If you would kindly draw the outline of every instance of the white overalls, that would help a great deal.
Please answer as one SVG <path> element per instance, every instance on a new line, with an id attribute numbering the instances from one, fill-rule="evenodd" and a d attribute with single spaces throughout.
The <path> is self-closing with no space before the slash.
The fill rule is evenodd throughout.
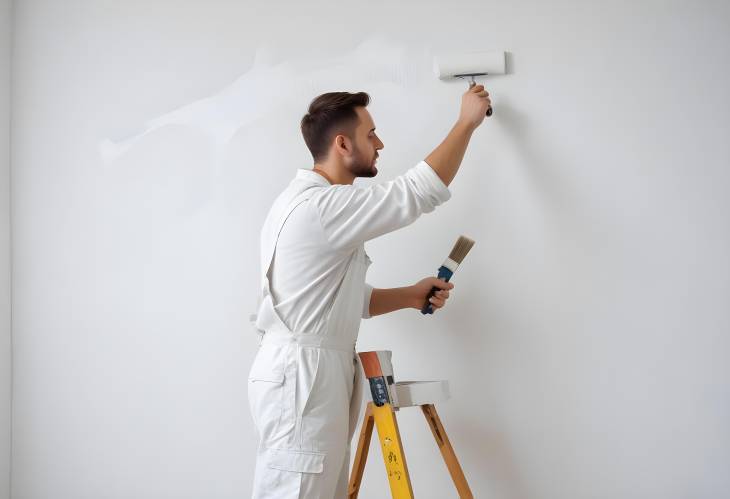
<path id="1" fill-rule="evenodd" d="M 248 384 L 251 413 L 260 437 L 253 491 L 253 499 L 344 499 L 347 495 L 349 445 L 360 411 L 361 375 L 354 350 L 361 318 L 367 317 L 372 288 L 364 282 L 370 260 L 364 250 L 365 241 L 409 224 L 449 198 L 451 193 L 428 164 L 421 162 L 393 181 L 362 188 L 346 185 L 331 185 L 317 173 L 303 169 L 274 203 L 261 231 L 262 294 L 254 326 L 263 334 L 258 352 L 250 371 Z"/>

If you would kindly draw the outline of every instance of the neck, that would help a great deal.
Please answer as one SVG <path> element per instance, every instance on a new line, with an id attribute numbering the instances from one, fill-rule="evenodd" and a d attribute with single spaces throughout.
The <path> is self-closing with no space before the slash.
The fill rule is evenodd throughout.
<path id="1" fill-rule="evenodd" d="M 351 185 L 356 178 L 344 168 L 333 165 L 321 163 L 316 163 L 312 170 L 325 178 L 332 185 L 344 184 Z"/>

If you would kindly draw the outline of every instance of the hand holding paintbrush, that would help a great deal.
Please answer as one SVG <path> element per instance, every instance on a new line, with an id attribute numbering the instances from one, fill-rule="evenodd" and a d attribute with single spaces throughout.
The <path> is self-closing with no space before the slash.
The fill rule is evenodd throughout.
<path id="1" fill-rule="evenodd" d="M 448 282 L 457 268 L 474 245 L 474 241 L 464 236 L 460 236 L 453 248 L 449 256 L 444 263 L 438 270 L 438 279 Z M 433 314 L 433 307 L 430 300 L 440 289 L 434 286 L 428 295 L 424 304 L 421 310 L 421 314 Z"/>
<path id="2" fill-rule="evenodd" d="M 416 283 L 410 287 L 412 292 L 411 307 L 421 311 L 425 301 L 428 301 L 434 311 L 438 310 L 444 307 L 450 296 L 450 291 L 454 288 L 454 284 L 445 281 L 434 276 L 421 279 Z"/>

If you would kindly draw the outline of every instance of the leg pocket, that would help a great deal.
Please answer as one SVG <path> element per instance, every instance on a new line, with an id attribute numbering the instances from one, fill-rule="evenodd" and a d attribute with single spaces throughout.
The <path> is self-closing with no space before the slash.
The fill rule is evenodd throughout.
<path id="1" fill-rule="evenodd" d="M 280 420 L 282 409 L 283 387 L 283 377 L 279 380 L 269 380 L 249 379 L 248 384 L 248 396 L 250 412 L 255 426 L 259 433 L 259 437 L 265 442 L 274 434 Z"/>
<path id="2" fill-rule="evenodd" d="M 324 469 L 324 464 L 325 454 L 320 452 L 296 450 L 273 449 L 269 449 L 269 456 L 268 467 L 280 470 L 307 473 L 322 473 Z"/>
<path id="3" fill-rule="evenodd" d="M 321 486 L 317 482 L 320 478 L 324 470 L 325 453 L 309 451 L 282 449 L 267 449 L 266 467 L 260 480 L 256 485 L 254 497 L 258 498 L 295 499 L 320 497 L 322 494 L 311 495 Z"/>
<path id="4" fill-rule="evenodd" d="M 283 397 L 283 387 L 285 378 L 284 371 L 286 353 L 282 348 L 271 345 L 262 345 L 255 358 L 248 377 L 248 398 L 252 418 L 261 438 L 265 441 L 274 433 L 281 417 Z"/>

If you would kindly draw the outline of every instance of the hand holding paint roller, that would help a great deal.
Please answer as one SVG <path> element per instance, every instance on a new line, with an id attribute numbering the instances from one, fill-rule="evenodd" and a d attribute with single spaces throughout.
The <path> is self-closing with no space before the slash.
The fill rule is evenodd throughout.
<path id="1" fill-rule="evenodd" d="M 486 116 L 491 115 L 491 101 L 488 94 L 483 85 L 479 85 L 472 83 L 466 92 L 462 95 L 462 104 L 458 120 L 464 123 L 468 123 L 471 127 L 476 128 L 482 123 Z"/>
<path id="2" fill-rule="evenodd" d="M 476 84 L 474 77 L 498 74 L 505 74 L 505 52 L 471 52 L 473 53 L 442 54 L 434 58 L 433 69 L 435 74 L 442 80 L 448 80 L 454 78 L 471 78 L 470 91 Z M 491 116 L 493 111 L 491 104 L 486 111 L 486 116 Z"/>

